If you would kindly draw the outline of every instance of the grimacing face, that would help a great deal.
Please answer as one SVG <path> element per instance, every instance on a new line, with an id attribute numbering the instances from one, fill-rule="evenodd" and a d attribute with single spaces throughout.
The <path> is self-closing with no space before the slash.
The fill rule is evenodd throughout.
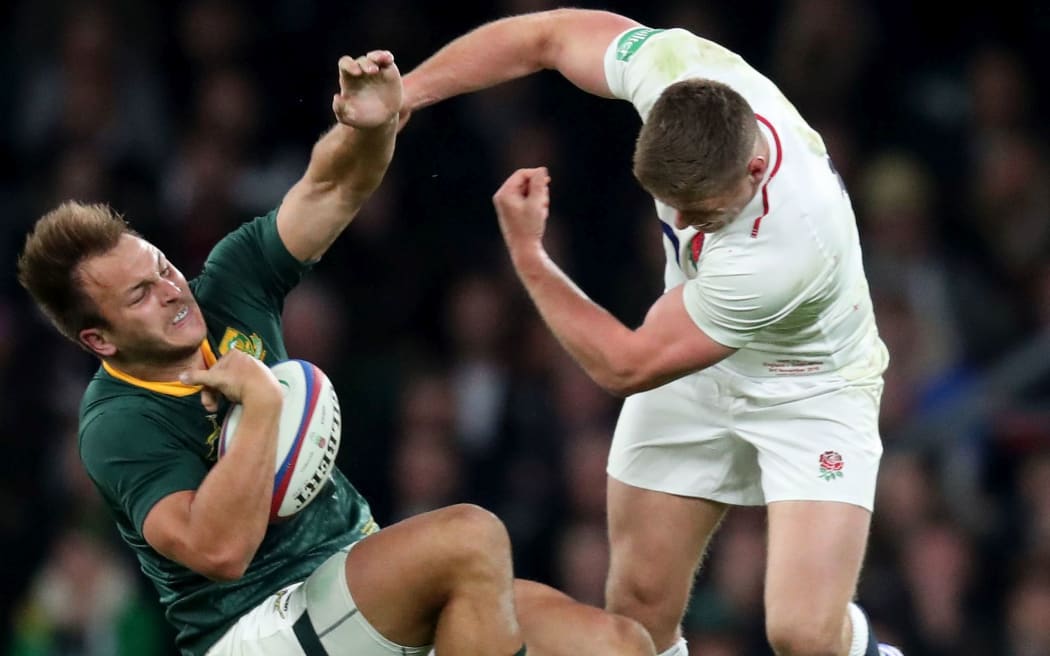
<path id="1" fill-rule="evenodd" d="M 84 290 L 96 304 L 100 313 L 109 325 L 103 328 L 90 328 L 80 332 L 81 339 L 95 354 L 120 362 L 163 365 L 178 362 L 195 354 L 206 334 L 204 319 L 183 275 L 172 265 L 156 247 L 139 237 L 125 234 L 114 248 L 106 254 L 88 259 L 79 268 L 80 280 Z"/>

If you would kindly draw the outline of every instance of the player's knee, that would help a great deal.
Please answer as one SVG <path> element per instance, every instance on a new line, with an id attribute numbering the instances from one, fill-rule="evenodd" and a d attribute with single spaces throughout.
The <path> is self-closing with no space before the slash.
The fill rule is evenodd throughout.
<path id="1" fill-rule="evenodd" d="M 768 618 L 766 627 L 767 635 L 770 644 L 777 656 L 836 656 L 841 653 L 843 640 L 842 626 L 833 622 L 823 622 L 809 618 L 805 619 L 793 618 Z"/>
<path id="2" fill-rule="evenodd" d="M 606 588 L 607 609 L 612 613 L 632 617 L 639 620 L 651 631 L 659 632 L 677 627 L 682 609 L 677 607 L 667 589 L 652 578 L 645 576 L 641 569 L 635 567 L 627 569 L 618 569 L 610 573 Z"/>
<path id="3" fill-rule="evenodd" d="M 595 653 L 614 654 L 618 656 L 653 656 L 655 652 L 654 644 L 647 630 L 638 622 L 632 619 L 618 615 L 607 614 L 602 620 L 602 625 L 597 633 L 602 639 L 595 645 Z"/>
<path id="4" fill-rule="evenodd" d="M 498 518 L 491 512 L 473 504 L 458 504 L 442 510 L 441 531 L 447 542 L 454 550 L 458 561 L 477 566 L 483 566 L 496 563 L 502 566 L 509 561 L 510 541 L 506 528 Z"/>

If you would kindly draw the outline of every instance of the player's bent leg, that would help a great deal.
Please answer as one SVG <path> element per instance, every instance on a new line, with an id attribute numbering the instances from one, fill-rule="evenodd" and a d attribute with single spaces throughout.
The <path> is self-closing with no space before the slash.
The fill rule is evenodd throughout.
<path id="1" fill-rule="evenodd" d="M 519 579 L 515 581 L 515 600 L 517 615 L 528 651 L 529 656 L 579 656 L 583 654 L 601 654 L 605 656 L 655 656 L 654 644 L 647 631 L 636 621 L 578 602 L 551 587 L 536 582 Z"/>
<path id="2" fill-rule="evenodd" d="M 854 594 L 862 563 L 870 524 L 870 512 L 865 508 L 848 503 L 827 501 L 781 501 L 768 504 L 769 539 L 765 599 L 767 636 L 777 656 L 846 656 L 850 647 L 852 628 L 848 615 L 848 605 Z"/>
<path id="3" fill-rule="evenodd" d="M 609 477 L 607 487 L 610 543 L 610 569 L 606 588 L 607 610 L 637 620 L 649 631 L 658 653 L 670 648 L 679 637 L 679 627 L 688 599 L 695 572 L 708 542 L 725 513 L 727 505 L 713 501 L 680 496 L 634 487 Z"/>
<path id="4" fill-rule="evenodd" d="M 509 538 L 503 525 L 493 514 L 476 506 L 462 504 L 419 515 L 390 526 L 356 543 L 345 560 L 345 580 L 358 609 L 379 634 L 399 645 L 414 646 L 433 644 L 440 653 L 475 655 L 514 654 L 522 647 L 522 639 L 514 612 L 512 569 Z"/>

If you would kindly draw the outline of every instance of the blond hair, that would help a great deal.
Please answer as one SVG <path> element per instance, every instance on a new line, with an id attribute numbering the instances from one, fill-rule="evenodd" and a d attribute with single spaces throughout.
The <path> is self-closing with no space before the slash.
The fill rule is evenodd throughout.
<path id="1" fill-rule="evenodd" d="M 85 204 L 68 200 L 38 219 L 29 233 L 17 262 L 18 280 L 58 331 L 75 343 L 80 343 L 79 334 L 82 329 L 107 325 L 96 305 L 83 289 L 80 277 L 80 265 L 89 258 L 102 255 L 115 248 L 123 234 L 138 235 L 128 225 L 122 216 L 104 204 Z"/>

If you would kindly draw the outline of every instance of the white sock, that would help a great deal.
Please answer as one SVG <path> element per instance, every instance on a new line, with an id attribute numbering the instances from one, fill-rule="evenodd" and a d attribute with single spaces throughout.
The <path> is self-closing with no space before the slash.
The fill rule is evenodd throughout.
<path id="1" fill-rule="evenodd" d="M 869 628 L 867 620 L 864 614 L 856 604 L 851 602 L 848 606 L 848 612 L 851 624 L 852 634 L 848 656 L 865 656 L 867 650 L 869 638 Z"/>
<path id="2" fill-rule="evenodd" d="M 657 656 L 688 656 L 688 652 L 686 640 L 683 636 L 671 647 Z"/>

